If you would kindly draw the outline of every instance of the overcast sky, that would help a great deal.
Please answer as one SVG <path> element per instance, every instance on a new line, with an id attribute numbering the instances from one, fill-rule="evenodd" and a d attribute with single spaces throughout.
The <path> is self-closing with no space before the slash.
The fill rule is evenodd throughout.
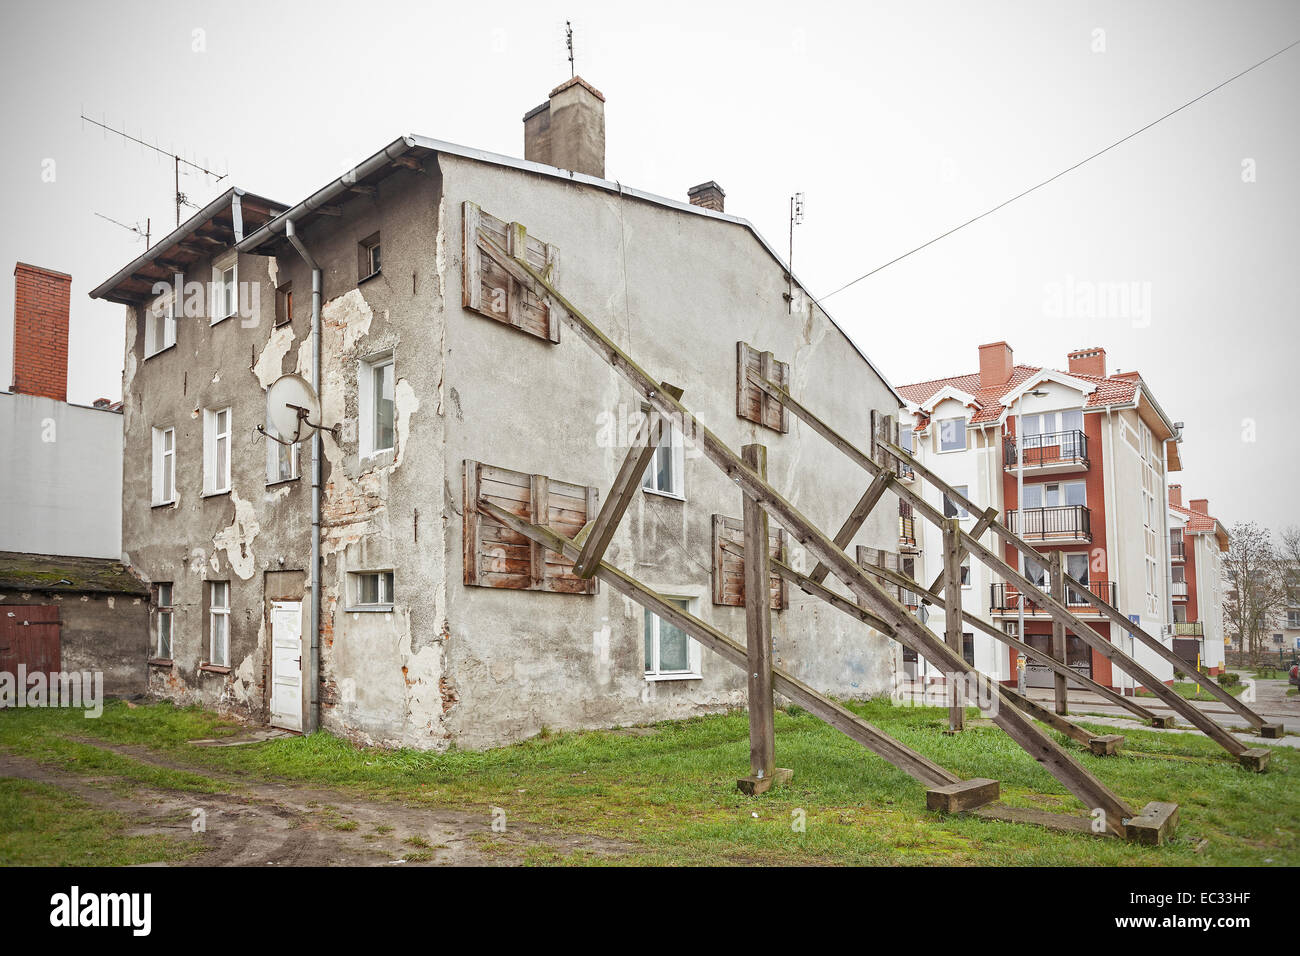
<path id="1" fill-rule="evenodd" d="M 0 262 L 29 261 L 73 274 L 69 399 L 120 397 L 122 307 L 89 300 L 86 292 L 144 250 L 144 242 L 94 213 L 166 234 L 174 225 L 172 162 L 81 122 L 81 111 L 231 175 L 221 183 L 187 172 L 181 187 L 200 206 L 232 183 L 293 203 L 402 133 L 413 132 L 512 155 L 522 154 L 522 115 L 568 75 L 562 24 L 575 24 L 578 72 L 607 95 L 607 176 L 642 189 L 683 199 L 689 185 L 715 178 L 726 190 L 727 211 L 751 219 L 775 247 L 786 248 L 789 194 L 806 193 L 806 220 L 795 232 L 794 271 L 819 296 L 1058 172 L 1300 38 L 1300 5 L 1293 2 L 991 3 L 637 3 L 444 3 L 442 2 L 7 3 L 0 48 L 5 144 L 0 156 L 5 217 Z M 828 300 L 827 308 L 896 385 L 976 369 L 978 343 L 1007 339 L 1021 363 L 1062 366 L 1070 349 L 1102 344 L 1112 369 L 1140 370 L 1171 417 L 1185 422 L 1183 495 L 1207 498 L 1220 519 L 1299 525 L 1300 440 L 1295 429 L 1300 268 L 1300 51 L 1297 47 L 1106 155 Z M 13 283 L 0 283 L 0 341 L 12 341 Z M 11 381 L 11 348 L 0 348 L 0 383 Z M 1123 291 L 1128 305 L 1113 315 L 1107 303 Z"/>

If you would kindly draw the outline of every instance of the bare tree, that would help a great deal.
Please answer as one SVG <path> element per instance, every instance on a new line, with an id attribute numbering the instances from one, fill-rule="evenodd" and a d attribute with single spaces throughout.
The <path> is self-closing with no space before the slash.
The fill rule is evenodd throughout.
<path id="1" fill-rule="evenodd" d="M 1283 611 L 1286 603 L 1285 569 L 1286 559 L 1274 544 L 1270 532 L 1255 522 L 1238 522 L 1232 527 L 1229 550 L 1222 565 L 1227 584 L 1224 602 L 1224 619 L 1229 631 L 1235 633 L 1239 647 L 1250 654 L 1251 662 L 1257 665 L 1268 633 Z M 1300 549 L 1300 529 L 1292 542 Z M 1289 529 L 1284 535 L 1283 548 L 1290 547 L 1285 535 L 1294 529 Z"/>

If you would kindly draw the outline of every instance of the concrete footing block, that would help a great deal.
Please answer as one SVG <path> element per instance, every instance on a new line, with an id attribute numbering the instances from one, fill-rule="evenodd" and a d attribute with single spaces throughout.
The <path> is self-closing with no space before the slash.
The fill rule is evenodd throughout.
<path id="1" fill-rule="evenodd" d="M 1267 739 L 1279 739 L 1285 735 L 1285 726 L 1281 723 L 1267 723 L 1260 726 L 1259 731 L 1260 736 Z"/>
<path id="2" fill-rule="evenodd" d="M 1251 748 L 1238 756 L 1239 763 L 1245 768 L 1254 772 L 1264 772 L 1272 752 L 1269 748 Z"/>
<path id="3" fill-rule="evenodd" d="M 1158 716 L 1150 719 L 1149 723 L 1151 727 L 1166 729 L 1170 729 L 1174 727 L 1176 719 L 1172 716 Z"/>

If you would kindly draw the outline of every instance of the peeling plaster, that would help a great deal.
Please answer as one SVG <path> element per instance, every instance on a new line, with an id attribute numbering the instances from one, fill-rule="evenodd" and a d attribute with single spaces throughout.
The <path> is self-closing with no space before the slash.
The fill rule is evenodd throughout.
<path id="1" fill-rule="evenodd" d="M 253 368 L 253 372 L 263 388 L 268 388 L 282 373 L 283 358 L 287 354 L 294 338 L 294 331 L 291 323 L 287 323 L 275 329 Z"/>
<path id="2" fill-rule="evenodd" d="M 256 516 L 256 510 L 252 503 L 239 497 L 238 493 L 232 489 L 231 498 L 235 508 L 235 516 L 231 525 L 213 536 L 214 551 L 212 559 L 215 566 L 217 551 L 225 550 L 230 567 L 243 580 L 251 579 L 255 571 L 255 559 L 253 551 L 253 543 L 261 528 Z"/>

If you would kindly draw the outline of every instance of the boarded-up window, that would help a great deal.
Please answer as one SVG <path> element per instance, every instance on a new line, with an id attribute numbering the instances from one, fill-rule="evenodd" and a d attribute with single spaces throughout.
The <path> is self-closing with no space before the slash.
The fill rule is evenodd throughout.
<path id="1" fill-rule="evenodd" d="M 583 594 L 597 593 L 598 580 L 583 580 L 572 573 L 572 561 L 515 532 L 476 508 L 482 498 L 532 523 L 546 526 L 571 539 L 598 511 L 598 489 L 465 460 L 463 482 L 464 584 L 476 586 Z"/>
<path id="2" fill-rule="evenodd" d="M 749 373 L 753 372 L 788 390 L 790 386 L 790 372 L 788 363 L 776 361 L 771 352 L 759 352 L 743 342 L 738 342 L 737 412 L 739 417 L 783 433 L 789 431 L 789 411 L 781 403 L 764 392 L 749 379 Z"/>
<path id="3" fill-rule="evenodd" d="M 900 564 L 900 556 L 896 553 L 859 545 L 857 549 L 857 562 L 860 567 L 868 569 L 873 568 L 882 568 L 901 573 Z M 902 600 L 902 592 L 899 586 L 879 576 L 873 575 L 874 580 L 883 587 L 889 595 L 897 599 Z"/>
<path id="4" fill-rule="evenodd" d="M 476 204 L 466 201 L 464 205 L 464 234 L 462 266 L 463 306 L 549 342 L 560 342 L 558 308 L 553 308 L 546 297 L 539 297 L 518 278 L 521 270 L 511 259 L 522 251 L 526 262 L 553 283 L 556 279 L 559 257 L 558 249 L 529 235 L 519 223 L 508 223 L 482 211 Z"/>
<path id="5" fill-rule="evenodd" d="M 713 518 L 713 604 L 729 606 L 745 606 L 744 573 L 744 526 L 742 520 L 715 514 Z M 788 606 L 786 581 L 773 570 L 770 581 L 771 609 L 780 610 Z M 786 534 L 783 528 L 769 528 L 770 551 L 774 558 L 785 560 Z"/>

